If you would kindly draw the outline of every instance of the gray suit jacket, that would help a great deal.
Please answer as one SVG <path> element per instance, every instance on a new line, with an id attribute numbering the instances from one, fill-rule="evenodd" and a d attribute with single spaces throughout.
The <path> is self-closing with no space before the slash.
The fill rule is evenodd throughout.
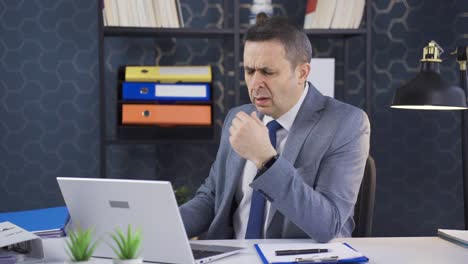
<path id="1" fill-rule="evenodd" d="M 309 90 L 290 131 L 283 152 L 275 163 L 263 174 L 251 183 L 251 187 L 261 192 L 271 202 L 270 217 L 268 221 L 266 238 L 312 238 L 319 242 L 325 242 L 335 237 L 350 237 L 354 226 L 353 213 L 369 149 L 370 125 L 366 114 L 360 109 L 324 96 L 309 83 Z M 233 239 L 233 213 L 237 208 L 234 196 L 246 161 L 233 150 L 229 142 L 229 127 L 237 112 L 242 111 L 249 113 L 256 110 L 252 103 L 232 109 L 225 119 L 219 150 L 208 177 L 198 190 L 194 198 L 179 208 L 189 237 L 196 236 L 204 233 L 207 239 Z"/>

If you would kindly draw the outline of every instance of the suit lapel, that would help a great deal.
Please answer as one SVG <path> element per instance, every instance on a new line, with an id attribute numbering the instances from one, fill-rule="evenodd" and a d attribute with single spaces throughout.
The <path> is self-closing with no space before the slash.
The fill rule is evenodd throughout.
<path id="1" fill-rule="evenodd" d="M 284 158 L 294 165 L 296 159 L 308 135 L 320 119 L 320 110 L 325 107 L 325 97 L 309 82 L 309 89 L 300 109 L 289 132 L 285 147 L 281 155 Z M 277 210 L 274 206 L 271 206 L 268 222 L 267 235 L 275 233 L 275 238 L 278 229 L 281 229 L 283 222 Z"/>

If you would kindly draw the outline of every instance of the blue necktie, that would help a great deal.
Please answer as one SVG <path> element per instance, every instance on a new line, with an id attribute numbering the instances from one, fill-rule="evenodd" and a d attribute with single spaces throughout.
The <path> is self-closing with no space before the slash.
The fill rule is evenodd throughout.
<path id="1" fill-rule="evenodd" d="M 256 239 L 261 238 L 262 231 L 263 227 L 263 223 L 265 207 L 265 199 L 261 193 L 255 190 L 254 190 L 252 194 L 250 211 L 248 223 L 246 232 L 245 239 Z M 276 148 L 276 134 L 277 130 L 281 128 L 281 125 L 275 120 L 271 120 L 267 125 L 269 131 L 269 135 L 270 141 L 274 148 Z"/>

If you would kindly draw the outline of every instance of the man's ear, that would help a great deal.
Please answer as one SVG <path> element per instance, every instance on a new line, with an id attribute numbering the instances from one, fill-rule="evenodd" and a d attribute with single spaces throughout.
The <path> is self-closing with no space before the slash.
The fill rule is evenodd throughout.
<path id="1" fill-rule="evenodd" d="M 304 84 L 310 72 L 310 64 L 308 63 L 301 63 L 296 67 L 296 71 L 298 82 L 298 84 Z"/>

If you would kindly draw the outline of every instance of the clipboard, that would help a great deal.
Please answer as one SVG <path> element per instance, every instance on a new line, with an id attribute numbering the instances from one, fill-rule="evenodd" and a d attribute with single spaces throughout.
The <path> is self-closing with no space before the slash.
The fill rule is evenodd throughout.
<path id="1" fill-rule="evenodd" d="M 304 264 L 313 263 L 364 263 L 369 261 L 369 259 L 346 243 L 341 243 L 303 244 L 305 243 L 299 244 L 290 243 L 288 244 L 253 244 L 259 256 L 264 264 L 291 264 L 302 263 Z M 337 252 L 314 254 L 313 257 L 307 258 L 302 255 L 293 255 L 282 257 L 272 257 L 272 251 L 277 250 L 284 249 L 299 248 L 297 247 L 318 248 L 340 248 L 345 251 L 353 250 L 350 252 L 354 252 L 357 254 L 344 254 L 347 252 Z M 336 254 L 336 259 L 329 258 L 330 254 Z M 303 260 L 296 260 L 302 257 Z"/>

